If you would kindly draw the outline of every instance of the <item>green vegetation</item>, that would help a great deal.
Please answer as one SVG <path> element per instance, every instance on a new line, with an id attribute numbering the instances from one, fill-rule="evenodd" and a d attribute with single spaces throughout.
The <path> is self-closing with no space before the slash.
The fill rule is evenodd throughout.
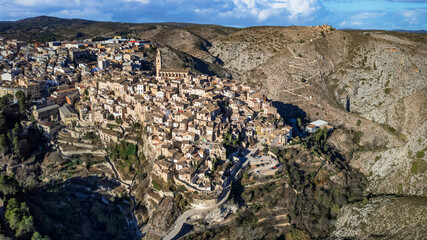
<path id="1" fill-rule="evenodd" d="M 9 105 L 13 99 L 13 96 L 10 94 L 8 94 L 2 97 L 0 97 L 0 109 L 2 109 L 2 110 L 8 106 L 9 106 Z"/>
<path id="2" fill-rule="evenodd" d="M 112 124 L 108 123 L 107 126 L 110 130 L 114 129 L 119 128 L 119 126 L 115 124 Z"/>
<path id="3" fill-rule="evenodd" d="M 40 233 L 36 232 L 34 232 L 33 237 L 32 235 L 31 240 L 50 240 L 49 236 L 45 236 L 43 237 Z"/>
<path id="4" fill-rule="evenodd" d="M 182 194 L 179 193 L 174 196 L 174 202 L 176 202 L 177 203 L 180 210 L 182 210 L 189 204 L 187 200 L 184 198 Z"/>
<path id="5" fill-rule="evenodd" d="M 119 144 L 116 144 L 112 149 L 110 154 L 110 158 L 115 161 L 118 161 L 119 163 L 120 170 L 125 173 L 129 174 L 130 173 L 134 173 L 137 168 L 138 168 L 139 164 L 139 162 L 137 152 L 137 146 L 134 144 L 123 141 Z"/>
<path id="6" fill-rule="evenodd" d="M 153 182 L 151 182 L 155 190 L 156 189 L 158 191 L 160 191 L 162 188 L 160 184 L 153 180 L 151 181 Z"/>
<path id="7" fill-rule="evenodd" d="M 301 118 L 297 118 L 297 125 L 299 129 L 301 129 L 302 123 Z"/>
<path id="8" fill-rule="evenodd" d="M 223 144 L 226 145 L 236 147 L 240 144 L 241 140 L 240 136 L 239 136 L 235 139 L 233 140 L 232 136 L 229 132 L 225 132 L 223 138 Z"/>
<path id="9" fill-rule="evenodd" d="M 360 141 L 362 136 L 363 136 L 363 132 L 359 131 L 356 131 L 353 133 L 352 140 L 355 144 L 360 145 Z"/>
<path id="10" fill-rule="evenodd" d="M 400 184 L 398 186 L 398 194 L 402 194 L 403 192 L 403 186 L 404 185 Z"/>
<path id="11" fill-rule="evenodd" d="M 328 137 L 328 131 L 326 127 L 322 128 L 318 128 L 316 132 L 311 134 L 306 138 L 303 141 L 302 146 L 307 148 L 308 149 L 313 148 L 318 151 L 316 152 L 327 153 L 328 151 L 328 146 L 326 145 L 326 141 Z"/>
<path id="12" fill-rule="evenodd" d="M 93 38 L 92 37 L 92 42 L 96 42 L 106 40 L 106 39 L 107 38 L 98 36 Z"/>
<path id="13" fill-rule="evenodd" d="M 411 168 L 410 170 L 412 174 L 418 174 L 423 173 L 427 171 L 427 163 L 425 161 L 421 160 L 417 160 L 413 162 L 412 163 Z"/>
<path id="14" fill-rule="evenodd" d="M 18 183 L 13 176 L 7 176 L 3 175 L 1 176 L 0 177 L 0 189 L 1 193 L 5 196 L 14 195 L 18 192 L 19 188 Z"/>
<path id="15" fill-rule="evenodd" d="M 376 163 L 379 159 L 380 161 L 381 156 L 380 155 L 375 157 L 375 161 Z"/>
<path id="16" fill-rule="evenodd" d="M 393 127 L 389 125 L 385 124 L 383 124 L 383 127 L 386 127 L 384 128 L 394 134 L 396 134 L 397 130 Z"/>
<path id="17" fill-rule="evenodd" d="M 384 92 L 387 94 L 390 94 L 391 90 L 391 88 L 385 88 Z"/>
<path id="18" fill-rule="evenodd" d="M 356 126 L 360 126 L 361 124 L 361 120 L 359 118 L 356 123 Z"/>
<path id="19" fill-rule="evenodd" d="M 364 197 L 362 201 L 362 205 L 367 205 L 369 202 L 370 201 L 366 198 L 368 197 Z"/>
<path id="20" fill-rule="evenodd" d="M 123 120 L 120 118 L 118 118 L 115 120 L 118 125 L 122 125 L 123 124 Z"/>
<path id="21" fill-rule="evenodd" d="M 311 239 L 309 235 L 308 235 L 306 231 L 297 229 L 295 229 L 287 233 L 286 234 L 286 240 L 307 240 Z"/>
<path id="22" fill-rule="evenodd" d="M 419 158 L 424 158 L 425 156 L 425 152 L 424 151 L 420 151 L 416 153 L 416 157 Z"/>
<path id="23" fill-rule="evenodd" d="M 18 91 L 15 95 L 16 99 L 18 100 L 18 104 L 21 114 L 26 114 L 26 112 L 28 105 L 28 100 L 29 100 L 23 91 Z"/>
<path id="24" fill-rule="evenodd" d="M 30 213 L 28 206 L 25 202 L 20 203 L 16 198 L 11 198 L 8 202 L 6 207 L 5 216 L 6 221 L 9 225 L 11 229 L 15 231 L 15 237 L 22 237 L 28 235 L 34 231 L 34 220 Z"/>

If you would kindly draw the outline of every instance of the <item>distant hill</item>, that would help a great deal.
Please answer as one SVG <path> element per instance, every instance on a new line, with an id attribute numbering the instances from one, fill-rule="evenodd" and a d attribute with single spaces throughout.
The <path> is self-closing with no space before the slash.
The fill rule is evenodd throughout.
<path id="1" fill-rule="evenodd" d="M 56 40 L 71 40 L 98 37 L 112 37 L 116 35 L 120 35 L 131 38 L 139 38 L 144 37 L 148 39 L 158 37 L 154 34 L 145 35 L 144 33 L 148 31 L 167 29 L 171 30 L 176 29 L 183 29 L 188 32 L 195 31 L 197 35 L 209 39 L 214 38 L 219 35 L 227 35 L 237 29 L 213 25 L 203 25 L 188 23 L 175 23 L 171 22 L 165 23 L 145 23 L 141 24 L 113 22 L 102 22 L 79 19 L 64 19 L 46 16 L 38 16 L 40 17 L 28 18 L 16 21 L 4 21 L 0 22 L 0 36 L 33 42 L 38 41 L 42 42 Z M 205 36 L 204 31 L 198 31 L 199 28 L 210 28 Z"/>
<path id="2" fill-rule="evenodd" d="M 425 30 L 412 30 L 398 29 L 394 29 L 389 31 L 401 32 L 416 33 L 427 33 L 427 31 Z M 345 28 L 341 28 L 338 30 L 350 30 L 367 31 L 379 31 L 376 29 L 361 29 Z"/>

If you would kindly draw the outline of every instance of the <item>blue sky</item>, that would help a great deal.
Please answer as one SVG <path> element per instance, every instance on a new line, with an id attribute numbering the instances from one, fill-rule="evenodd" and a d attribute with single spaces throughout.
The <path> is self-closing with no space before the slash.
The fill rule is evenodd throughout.
<path id="1" fill-rule="evenodd" d="M 278 25 L 282 26 L 297 25 L 315 25 L 328 24 L 338 28 L 375 29 L 401 29 L 414 30 L 427 29 L 427 0 L 381 0 L 377 1 L 369 0 L 356 1 L 352 0 L 113 0 L 0 0 L 0 20 L 17 20 L 29 17 L 44 15 L 66 18 L 77 18 L 107 21 L 132 22 L 138 23 L 143 22 L 187 22 L 222 25 L 240 27 L 266 25 Z"/>

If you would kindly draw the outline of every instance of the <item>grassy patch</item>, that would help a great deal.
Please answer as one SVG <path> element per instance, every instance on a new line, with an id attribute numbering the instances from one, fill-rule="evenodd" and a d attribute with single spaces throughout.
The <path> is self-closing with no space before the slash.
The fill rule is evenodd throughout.
<path id="1" fill-rule="evenodd" d="M 364 197 L 362 201 L 362 205 L 367 205 L 369 202 L 370 201 L 366 198 L 368 197 Z"/>
<path id="2" fill-rule="evenodd" d="M 417 174 L 418 172 L 418 167 L 419 169 L 418 162 L 413 162 L 411 168 L 411 173 L 413 174 Z"/>
<path id="3" fill-rule="evenodd" d="M 375 161 L 376 163 L 379 159 L 380 161 L 381 156 L 377 156 L 375 157 Z"/>
<path id="4" fill-rule="evenodd" d="M 384 127 L 389 131 L 394 134 L 396 134 L 397 130 L 393 127 L 387 124 L 383 124 Z"/>
<path id="5" fill-rule="evenodd" d="M 399 184 L 398 189 L 398 194 L 402 194 L 403 192 L 403 185 L 401 184 Z"/>
<path id="6" fill-rule="evenodd" d="M 285 236 L 287 240 L 309 240 L 310 238 L 310 237 L 307 232 L 306 232 L 303 230 L 295 229 L 287 233 L 286 234 Z"/>
<path id="7" fill-rule="evenodd" d="M 411 170 L 410 170 L 412 174 L 418 174 L 423 173 L 427 171 L 427 163 L 425 161 L 417 160 L 413 162 L 412 163 Z"/>
<path id="8" fill-rule="evenodd" d="M 384 92 L 387 94 L 390 94 L 391 90 L 391 88 L 385 88 Z"/>
<path id="9" fill-rule="evenodd" d="M 423 151 L 419 151 L 418 153 L 417 151 L 416 157 L 419 158 L 424 158 L 425 154 L 425 152 Z"/>
<path id="10" fill-rule="evenodd" d="M 155 181 L 153 180 L 152 179 L 152 184 L 155 190 L 156 189 L 158 191 L 162 190 L 161 189 L 161 185 Z"/>

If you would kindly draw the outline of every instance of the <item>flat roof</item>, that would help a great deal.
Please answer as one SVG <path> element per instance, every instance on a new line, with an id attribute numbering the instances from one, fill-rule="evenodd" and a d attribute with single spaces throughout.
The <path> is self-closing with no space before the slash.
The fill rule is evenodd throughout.
<path id="1" fill-rule="evenodd" d="M 317 126 L 315 127 L 320 127 L 324 126 L 328 124 L 326 121 L 320 120 L 316 120 L 316 121 L 309 123 L 312 125 Z"/>
<path id="2" fill-rule="evenodd" d="M 60 107 L 59 110 L 63 115 L 68 116 L 72 114 L 75 114 L 66 106 L 62 106 L 64 107 Z"/>
<path id="3" fill-rule="evenodd" d="M 40 113 L 42 112 L 49 111 L 54 109 L 59 108 L 59 105 L 55 104 L 53 105 L 51 105 L 43 108 L 37 109 L 35 110 Z"/>

